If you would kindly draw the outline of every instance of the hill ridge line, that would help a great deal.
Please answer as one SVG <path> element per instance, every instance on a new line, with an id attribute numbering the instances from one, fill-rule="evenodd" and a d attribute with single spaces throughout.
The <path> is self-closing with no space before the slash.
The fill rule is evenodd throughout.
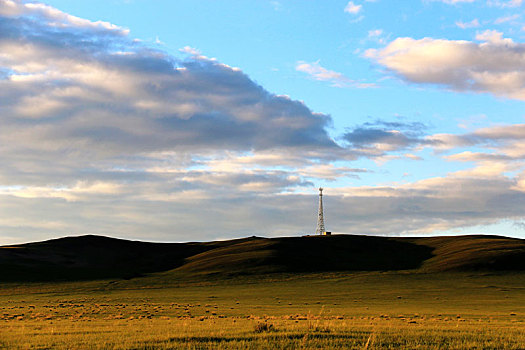
<path id="1" fill-rule="evenodd" d="M 110 278 L 135 278 L 154 273 L 172 274 L 180 277 L 213 275 L 264 274 L 282 272 L 296 273 L 342 271 L 390 271 L 405 270 L 423 272 L 436 272 L 466 270 L 525 271 L 525 240 L 494 235 L 477 235 L 414 237 L 395 237 L 352 235 L 335 235 L 328 237 L 309 236 L 297 237 L 258 237 L 254 236 L 220 241 L 175 243 L 147 242 L 89 234 L 78 236 L 70 236 L 36 242 L 0 247 L 0 281 L 33 281 L 88 280 Z"/>

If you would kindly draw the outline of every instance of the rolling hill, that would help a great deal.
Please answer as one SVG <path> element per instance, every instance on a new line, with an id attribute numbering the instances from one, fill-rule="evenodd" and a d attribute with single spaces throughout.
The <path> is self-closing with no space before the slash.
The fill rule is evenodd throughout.
<path id="1" fill-rule="evenodd" d="M 99 236 L 89 236 L 69 237 L 18 245 L 0 247 L 0 281 L 47 281 L 119 278 L 129 279 L 155 272 L 174 271 L 180 276 L 189 275 L 230 275 L 287 272 L 362 271 L 380 271 L 413 270 L 428 272 L 475 270 L 506 271 L 525 271 L 525 240 L 494 236 L 479 235 L 446 237 L 400 238 L 347 235 L 270 238 L 251 237 L 242 239 L 196 243 L 153 243 L 125 240 Z"/>

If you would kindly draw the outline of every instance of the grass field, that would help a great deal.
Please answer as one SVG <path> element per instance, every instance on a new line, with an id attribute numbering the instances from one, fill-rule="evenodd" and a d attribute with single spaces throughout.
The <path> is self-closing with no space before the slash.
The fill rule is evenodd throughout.
<path id="1" fill-rule="evenodd" d="M 3 284 L 0 288 L 0 348 L 31 349 L 111 348 L 124 349 L 173 348 L 203 349 L 260 348 L 264 349 L 327 348 L 384 349 L 525 349 L 525 273 L 425 273 L 400 271 L 395 272 L 374 272 L 298 274 L 278 274 L 229 278 L 183 279 L 174 274 L 160 274 L 136 279 L 32 284 Z"/>

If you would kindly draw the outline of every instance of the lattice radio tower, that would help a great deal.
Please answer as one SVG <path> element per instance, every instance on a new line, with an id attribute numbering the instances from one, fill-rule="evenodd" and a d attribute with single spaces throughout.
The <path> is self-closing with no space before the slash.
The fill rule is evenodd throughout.
<path id="1" fill-rule="evenodd" d="M 323 193 L 322 195 L 323 188 L 319 187 L 319 203 L 318 216 L 316 234 L 323 235 L 325 234 L 324 216 L 323 213 Z"/>

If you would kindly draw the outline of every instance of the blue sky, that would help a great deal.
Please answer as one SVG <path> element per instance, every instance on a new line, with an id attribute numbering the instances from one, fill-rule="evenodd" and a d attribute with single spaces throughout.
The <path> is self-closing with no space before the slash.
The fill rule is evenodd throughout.
<path id="1" fill-rule="evenodd" d="M 327 228 L 335 232 L 392 235 L 487 233 L 525 237 L 522 222 L 525 212 L 525 122 L 525 21 L 522 0 L 303 1 L 62 1 L 31 2 L 0 0 L 0 119 L 2 123 L 0 155 L 0 244 L 86 233 L 164 241 L 204 240 L 256 235 L 270 236 L 303 234 L 315 230 L 317 186 L 326 187 Z"/>

